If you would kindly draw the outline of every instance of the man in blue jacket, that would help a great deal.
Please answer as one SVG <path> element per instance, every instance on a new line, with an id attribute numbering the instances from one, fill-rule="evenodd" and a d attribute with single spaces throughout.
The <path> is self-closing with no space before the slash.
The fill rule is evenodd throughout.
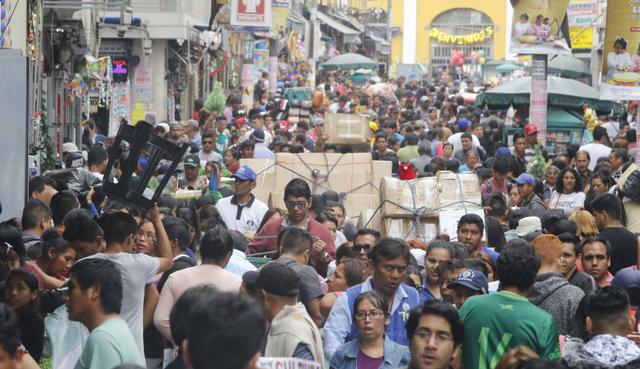
<path id="1" fill-rule="evenodd" d="M 378 291 L 386 298 L 391 310 L 390 321 L 385 330 L 387 335 L 392 341 L 402 345 L 408 345 L 405 325 L 411 309 L 419 304 L 419 296 L 417 290 L 402 283 L 410 257 L 409 249 L 403 241 L 395 239 L 383 239 L 370 250 L 368 255 L 370 266 L 374 274 L 364 282 L 350 288 L 338 297 L 325 324 L 324 331 L 324 345 L 325 357 L 331 358 L 336 349 L 342 344 L 357 337 L 357 329 L 353 323 L 352 316 L 356 297 L 362 293 L 372 290 Z"/>

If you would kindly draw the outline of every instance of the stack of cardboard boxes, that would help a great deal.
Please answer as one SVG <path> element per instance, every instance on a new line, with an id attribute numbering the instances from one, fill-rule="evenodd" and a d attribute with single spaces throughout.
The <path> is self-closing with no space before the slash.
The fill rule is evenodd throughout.
<path id="1" fill-rule="evenodd" d="M 369 228 L 379 229 L 384 237 L 394 237 L 406 239 L 416 238 L 428 241 L 434 238 L 439 234 L 448 234 L 452 240 L 456 239 L 457 222 L 461 216 L 467 213 L 479 214 L 484 220 L 484 215 L 481 203 L 480 185 L 477 175 L 470 173 L 457 174 L 450 172 L 439 172 L 437 177 L 427 177 L 409 181 L 404 181 L 394 178 L 383 178 L 380 187 L 380 207 L 377 211 L 370 209 L 362 210 L 360 225 L 368 224 Z"/>
<path id="2" fill-rule="evenodd" d="M 241 159 L 240 165 L 248 165 L 258 174 L 256 188 L 253 192 L 256 197 L 270 206 L 284 209 L 284 188 L 293 178 L 302 178 L 310 185 L 313 194 L 321 194 L 326 191 L 332 190 L 340 194 L 347 194 L 344 200 L 347 216 L 358 216 L 363 209 L 376 209 L 379 203 L 379 194 L 378 187 L 382 178 L 391 176 L 391 161 L 373 161 L 370 153 L 340 154 L 308 153 L 302 154 L 277 153 L 275 159 Z"/>

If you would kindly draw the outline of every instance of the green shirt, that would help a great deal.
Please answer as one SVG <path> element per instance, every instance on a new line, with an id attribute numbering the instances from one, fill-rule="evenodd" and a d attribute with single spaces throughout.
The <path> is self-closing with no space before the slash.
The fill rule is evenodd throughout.
<path id="1" fill-rule="evenodd" d="M 463 347 L 464 357 L 464 368 L 477 369 L 494 369 L 498 362 L 506 352 L 513 348 L 520 346 L 527 346 L 542 358 L 556 360 L 560 358 L 560 352 L 557 327 L 553 318 L 547 313 L 530 302 L 524 297 L 504 291 L 493 294 L 473 297 L 467 300 L 459 311 L 465 327 Z"/>
<path id="2" fill-rule="evenodd" d="M 146 367 L 145 362 L 131 333 L 129 326 L 124 320 L 118 318 L 114 318 L 106 321 L 92 331 L 89 336 L 85 346 L 77 363 L 74 369 L 111 369 L 123 364 L 134 364 Z"/>
<path id="3" fill-rule="evenodd" d="M 408 145 L 398 150 L 397 154 L 398 160 L 402 163 L 408 163 L 413 159 L 418 157 L 419 156 L 418 149 L 418 145 Z"/>

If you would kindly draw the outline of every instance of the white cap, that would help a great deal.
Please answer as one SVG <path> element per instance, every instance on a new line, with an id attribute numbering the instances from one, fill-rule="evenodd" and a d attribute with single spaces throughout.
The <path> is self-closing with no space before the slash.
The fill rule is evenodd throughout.
<path id="1" fill-rule="evenodd" d="M 62 145 L 62 153 L 69 153 L 78 152 L 79 150 L 77 146 L 73 143 L 71 142 L 67 142 Z"/>
<path id="2" fill-rule="evenodd" d="M 410 251 L 413 256 L 416 260 L 419 266 L 424 267 L 425 258 L 426 254 L 426 251 L 418 248 L 414 248 L 410 250 Z"/>
<path id="3" fill-rule="evenodd" d="M 156 126 L 160 127 L 165 131 L 163 132 L 168 133 L 170 130 L 170 128 L 168 124 L 163 122 L 164 123 L 160 123 L 156 124 Z"/>
<path id="4" fill-rule="evenodd" d="M 517 231 L 517 235 L 521 237 L 525 236 L 525 235 L 535 231 L 540 231 L 542 230 L 540 218 L 536 216 L 526 217 L 521 219 L 518 224 Z"/>

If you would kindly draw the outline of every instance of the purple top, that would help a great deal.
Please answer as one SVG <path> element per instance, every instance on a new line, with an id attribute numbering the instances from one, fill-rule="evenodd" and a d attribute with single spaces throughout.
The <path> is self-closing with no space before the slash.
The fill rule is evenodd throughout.
<path id="1" fill-rule="evenodd" d="M 384 362 L 384 356 L 379 358 L 372 358 L 368 356 L 361 350 L 359 350 L 356 363 L 357 363 L 357 369 L 379 369 Z"/>

